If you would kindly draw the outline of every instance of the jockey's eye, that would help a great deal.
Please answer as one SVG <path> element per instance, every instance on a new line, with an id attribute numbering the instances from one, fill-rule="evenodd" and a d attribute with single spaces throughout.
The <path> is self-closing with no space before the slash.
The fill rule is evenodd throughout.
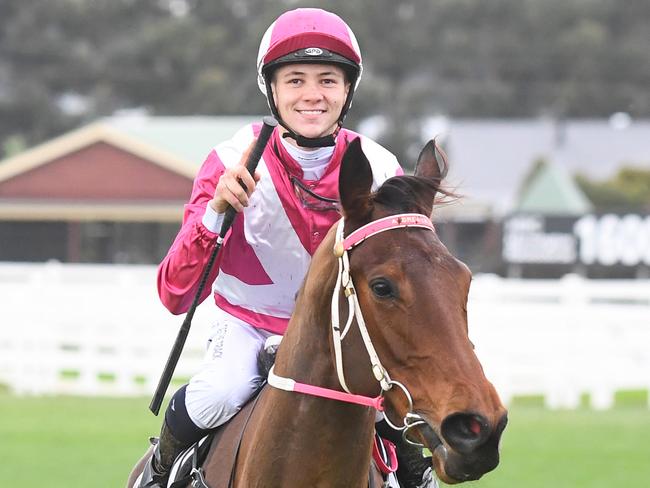
<path id="1" fill-rule="evenodd" d="M 396 291 L 393 285 L 390 281 L 385 278 L 378 278 L 371 281 L 370 287 L 375 296 L 382 299 L 387 298 L 396 297 Z"/>

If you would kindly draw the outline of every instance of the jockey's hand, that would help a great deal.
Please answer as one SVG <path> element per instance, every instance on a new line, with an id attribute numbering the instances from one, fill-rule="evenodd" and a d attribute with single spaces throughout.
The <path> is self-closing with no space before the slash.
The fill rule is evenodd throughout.
<path id="1" fill-rule="evenodd" d="M 255 188 L 256 184 L 261 177 L 257 171 L 251 176 L 245 165 L 249 155 L 257 139 L 254 139 L 244 153 L 239 163 L 233 167 L 227 168 L 218 181 L 213 199 L 209 202 L 210 206 L 218 213 L 224 213 L 229 205 L 233 207 L 237 212 L 241 212 L 249 203 L 249 198 Z"/>

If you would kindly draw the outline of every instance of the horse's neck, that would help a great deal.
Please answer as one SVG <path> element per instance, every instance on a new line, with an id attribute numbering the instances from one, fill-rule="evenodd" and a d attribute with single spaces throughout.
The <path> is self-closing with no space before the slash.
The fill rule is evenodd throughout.
<path id="1" fill-rule="evenodd" d="M 291 486 L 362 486 L 366 486 L 375 412 L 372 408 L 290 392 L 267 388 L 259 410 L 265 409 L 264 427 L 255 434 L 255 443 L 285 453 L 278 456 L 269 470 L 276 476 L 289 472 L 293 480 Z M 296 309 L 277 355 L 275 373 L 300 382 L 323 387 L 340 389 L 330 350 L 330 301 L 336 275 L 336 261 L 317 254 L 299 296 Z M 277 478 L 279 485 L 287 486 Z M 297 484 L 296 476 L 302 477 Z"/>
<path id="2" fill-rule="evenodd" d="M 330 235 L 316 253 L 297 299 L 296 306 L 276 359 L 276 370 L 278 374 L 287 376 L 301 382 L 329 388 L 336 388 L 340 386 L 333 365 L 330 347 L 331 321 L 331 301 L 338 270 L 336 261 L 329 250 L 332 240 Z"/>
<path id="3" fill-rule="evenodd" d="M 276 453 L 272 464 L 260 465 L 258 457 L 257 467 L 266 472 L 268 477 L 262 486 L 315 487 L 336 487 L 355 488 L 367 487 L 372 436 L 374 431 L 375 412 L 372 408 L 267 387 L 259 409 L 265 411 L 262 429 L 256 428 L 256 438 L 251 444 L 264 447 Z M 322 350 L 312 347 L 311 337 L 297 335 L 296 347 L 292 344 L 283 344 L 281 356 L 275 367 L 277 374 L 289 377 L 304 383 L 332 388 L 338 386 L 327 344 L 320 343 Z M 251 479 L 245 486 L 257 486 Z"/>
<path id="4" fill-rule="evenodd" d="M 371 456 L 371 445 L 374 428 L 374 413 L 368 408 L 266 387 L 257 409 L 259 413 L 250 424 L 252 435 L 244 440 L 240 459 L 246 459 L 252 461 L 242 466 L 237 487 L 268 486 L 330 488 L 364 488 L 368 486 L 368 478 Z"/>

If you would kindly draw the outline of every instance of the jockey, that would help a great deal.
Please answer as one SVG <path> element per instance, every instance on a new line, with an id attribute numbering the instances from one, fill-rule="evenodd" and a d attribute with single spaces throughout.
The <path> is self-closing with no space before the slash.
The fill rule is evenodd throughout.
<path id="1" fill-rule="evenodd" d="M 201 370 L 173 395 L 166 412 L 159 440 L 155 444 L 151 462 L 146 465 L 138 487 L 164 487 L 173 461 L 180 452 L 202 438 L 210 430 L 226 422 L 238 412 L 264 381 L 257 370 L 257 354 L 270 336 L 284 333 L 293 310 L 295 296 L 305 276 L 311 257 L 331 226 L 338 220 L 338 175 L 343 153 L 352 140 L 359 138 L 372 166 L 375 189 L 387 179 L 403 172 L 395 156 L 371 140 L 341 127 L 362 74 L 362 58 L 355 36 L 345 22 L 334 14 L 315 8 L 301 8 L 284 13 L 268 29 L 262 39 L 257 60 L 258 84 L 279 124 L 268 143 L 256 172 L 251 177 L 243 163 L 260 129 L 260 124 L 245 125 L 232 139 L 217 145 L 208 155 L 195 180 L 190 200 L 186 205 L 181 229 L 158 270 L 158 291 L 163 304 L 174 314 L 187 312 L 195 294 L 228 205 L 239 212 L 221 249 L 210 280 L 216 306 L 215 321 L 210 332 L 205 359 Z M 414 483 L 406 486 L 435 486 L 421 483 L 423 472 L 432 464 L 418 453 Z M 211 293 L 207 286 L 202 301 Z"/>

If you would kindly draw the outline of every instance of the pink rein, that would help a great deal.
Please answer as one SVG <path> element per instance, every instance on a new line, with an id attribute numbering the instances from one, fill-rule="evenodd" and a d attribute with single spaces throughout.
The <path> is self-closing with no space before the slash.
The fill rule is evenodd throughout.
<path id="1" fill-rule="evenodd" d="M 311 385 L 296 382 L 293 391 L 314 396 L 325 398 L 372 407 L 379 411 L 384 411 L 384 397 L 381 395 L 373 398 L 339 391 Z"/>

